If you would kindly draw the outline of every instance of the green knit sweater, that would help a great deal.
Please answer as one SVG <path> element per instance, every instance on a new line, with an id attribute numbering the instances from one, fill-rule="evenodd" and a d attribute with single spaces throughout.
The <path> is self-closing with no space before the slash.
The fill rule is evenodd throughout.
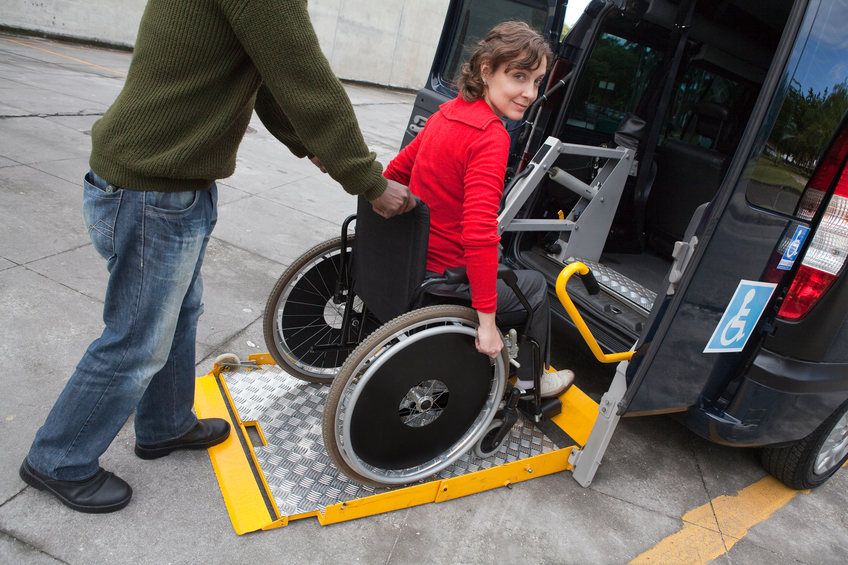
<path id="1" fill-rule="evenodd" d="M 364 142 L 350 101 L 322 53 L 308 14 L 306 0 L 149 0 L 142 18 L 135 49 L 123 90 L 103 117 L 92 128 L 91 168 L 101 177 L 118 186 L 133 190 L 178 191 L 207 189 L 214 181 L 234 173 L 238 147 L 254 110 L 271 133 L 299 157 L 315 155 L 347 192 L 374 199 L 386 189 L 381 166 Z"/>

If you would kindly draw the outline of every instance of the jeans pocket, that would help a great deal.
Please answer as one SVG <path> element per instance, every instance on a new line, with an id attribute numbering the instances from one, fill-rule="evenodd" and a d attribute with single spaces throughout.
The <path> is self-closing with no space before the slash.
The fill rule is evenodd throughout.
<path id="1" fill-rule="evenodd" d="M 95 179 L 86 174 L 83 185 L 84 190 L 83 201 L 83 218 L 91 240 L 94 247 L 103 258 L 107 260 L 115 256 L 114 233 L 123 190 L 112 185 L 98 182 L 101 179 Z"/>
<path id="2" fill-rule="evenodd" d="M 200 191 L 187 191 L 183 192 L 145 192 L 145 210 L 147 214 L 164 217 L 179 217 L 190 213 L 195 206 L 201 193 Z"/>

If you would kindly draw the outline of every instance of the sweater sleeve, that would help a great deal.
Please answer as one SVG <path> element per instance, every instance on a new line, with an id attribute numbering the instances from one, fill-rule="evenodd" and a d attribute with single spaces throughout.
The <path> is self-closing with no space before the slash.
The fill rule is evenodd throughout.
<path id="1" fill-rule="evenodd" d="M 260 74 L 280 113 L 286 117 L 292 133 L 302 143 L 295 151 L 305 150 L 319 158 L 332 178 L 339 182 L 346 191 L 352 194 L 363 194 L 371 201 L 385 190 L 386 184 L 381 165 L 365 144 L 350 100 L 322 52 L 308 14 L 306 0 L 242 0 L 231 20 L 235 32 Z M 279 131 L 290 148 L 296 146 L 288 132 Z"/>
<path id="2" fill-rule="evenodd" d="M 276 102 L 273 95 L 263 83 L 258 90 L 254 109 L 262 122 L 272 135 L 287 146 L 294 155 L 300 158 L 306 157 L 309 153 L 295 132 L 288 118 Z"/>
<path id="3" fill-rule="evenodd" d="M 465 178 L 465 192 L 461 225 L 461 239 L 464 250 L 472 297 L 472 306 L 482 312 L 494 312 L 497 308 L 497 272 L 499 236 L 497 232 L 497 220 L 509 148 L 509 136 L 502 127 L 490 126 L 486 134 L 469 147 Z"/>

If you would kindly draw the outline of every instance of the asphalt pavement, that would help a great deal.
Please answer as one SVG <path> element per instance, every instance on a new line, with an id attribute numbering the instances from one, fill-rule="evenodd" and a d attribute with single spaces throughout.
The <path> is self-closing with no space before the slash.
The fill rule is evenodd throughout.
<path id="1" fill-rule="evenodd" d="M 104 261 L 93 249 L 81 217 L 82 179 L 88 168 L 91 127 L 120 92 L 130 60 L 130 53 L 0 33 L 0 390 L 0 563 L 49 564 L 284 563 L 587 563 L 720 563 L 725 564 L 848 563 L 848 472 L 842 470 L 819 490 L 798 493 L 775 486 L 758 463 L 756 451 L 718 446 L 697 437 L 665 415 L 622 420 L 592 485 L 582 489 L 568 471 L 438 504 L 428 504 L 324 527 L 314 518 L 292 521 L 287 527 L 240 536 L 235 535 L 207 452 L 177 452 L 156 461 L 142 461 L 133 454 L 134 434 L 131 418 L 101 460 L 101 465 L 129 481 L 135 493 L 127 508 L 109 515 L 80 515 L 19 480 L 18 469 L 34 436 L 88 344 L 100 334 L 107 274 Z M 199 323 L 196 375 L 207 374 L 216 355 L 230 351 L 242 357 L 266 351 L 260 323 L 267 296 L 287 265 L 308 248 L 337 234 L 341 221 L 355 209 L 355 200 L 309 162 L 295 158 L 254 118 L 240 148 L 236 175 L 219 181 L 219 220 L 209 245 L 203 270 L 205 311 Z M 415 94 L 356 84 L 345 84 L 367 142 L 384 164 L 397 152 Z M 555 366 L 576 368 L 577 384 L 597 398 L 609 381 L 609 371 L 574 356 L 556 333 L 553 340 Z"/>

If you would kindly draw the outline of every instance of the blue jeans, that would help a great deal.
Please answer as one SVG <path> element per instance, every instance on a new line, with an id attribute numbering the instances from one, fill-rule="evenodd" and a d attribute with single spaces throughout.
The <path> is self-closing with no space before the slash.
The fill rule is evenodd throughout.
<path id="1" fill-rule="evenodd" d="M 153 444 L 178 438 L 188 432 L 198 421 L 192 410 L 194 398 L 196 325 L 203 309 L 200 270 L 208 240 L 216 222 L 217 189 L 214 182 L 209 190 L 193 192 L 144 192 L 120 189 L 89 171 L 84 182 L 83 216 L 95 249 L 104 257 L 110 275 L 103 310 L 104 331 L 88 348 L 38 433 L 27 457 L 32 468 L 57 480 L 84 480 L 99 471 L 99 459 L 135 410 L 135 430 L 137 443 Z"/>

